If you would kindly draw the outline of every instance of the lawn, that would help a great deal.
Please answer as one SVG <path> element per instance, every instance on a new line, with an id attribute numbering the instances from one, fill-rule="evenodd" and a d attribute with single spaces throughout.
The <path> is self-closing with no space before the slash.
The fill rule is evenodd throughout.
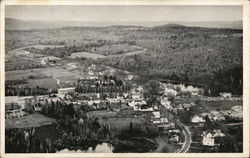
<path id="1" fill-rule="evenodd" d="M 78 70 L 71 71 L 66 68 L 60 67 L 50 67 L 46 68 L 40 68 L 24 70 L 12 71 L 8 71 L 5 73 L 6 77 L 6 80 L 26 80 L 28 83 L 23 86 L 27 85 L 30 87 L 40 86 L 40 87 L 56 89 L 58 88 L 57 81 L 55 80 L 59 80 L 61 85 L 64 81 L 64 83 L 70 83 L 72 84 L 77 82 L 77 81 L 81 76 L 81 72 Z"/>
<path id="2" fill-rule="evenodd" d="M 73 58 L 88 58 L 95 59 L 102 58 L 105 56 L 98 54 L 86 52 L 75 52 L 77 53 L 72 53 L 70 57 Z"/>
<path id="3" fill-rule="evenodd" d="M 103 119 L 102 118 L 101 123 L 105 123 L 109 124 L 112 128 L 119 129 L 123 129 L 127 127 L 129 127 L 131 121 L 134 125 L 137 124 L 143 124 L 147 121 L 143 118 L 137 118 L 129 117 L 127 118 L 113 118 Z"/>
<path id="4" fill-rule="evenodd" d="M 24 70 L 10 71 L 6 71 L 5 74 L 5 80 L 20 80 L 29 79 L 31 76 L 35 78 L 43 78 L 48 76 L 41 73 L 43 69 L 26 69 L 28 70 Z"/>
<path id="5" fill-rule="evenodd" d="M 39 114 L 35 114 L 29 115 L 23 117 L 11 119 L 6 119 L 5 122 L 5 127 L 6 129 L 13 128 L 22 128 L 35 127 L 39 127 L 48 124 L 55 123 L 56 121 L 55 119 L 46 117 L 46 116 Z"/>
<path id="6" fill-rule="evenodd" d="M 49 68 L 44 68 L 42 72 L 40 73 L 43 73 L 45 75 L 52 76 L 57 79 L 63 82 L 75 82 L 81 77 L 80 72 L 79 70 L 78 72 L 78 74 L 75 70 L 73 74 L 73 72 L 68 70 L 68 69 L 60 67 L 51 67 Z"/>
<path id="7" fill-rule="evenodd" d="M 25 86 L 27 85 L 29 87 L 35 87 L 37 86 L 42 87 L 48 89 L 57 89 L 60 87 L 57 85 L 57 81 L 55 79 L 51 78 L 43 78 L 39 79 L 32 79 L 28 80 L 28 83 L 23 85 Z"/>

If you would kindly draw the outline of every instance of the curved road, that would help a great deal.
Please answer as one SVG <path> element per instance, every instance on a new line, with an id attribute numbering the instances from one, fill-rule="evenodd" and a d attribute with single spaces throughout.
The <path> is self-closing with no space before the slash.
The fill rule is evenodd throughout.
<path id="1" fill-rule="evenodd" d="M 191 138 L 191 134 L 187 127 L 188 126 L 183 125 L 181 122 L 177 121 L 177 123 L 182 129 L 182 131 L 185 137 L 185 140 L 183 144 L 181 149 L 178 151 L 176 152 L 179 153 L 186 153 L 189 149 L 192 141 Z"/>

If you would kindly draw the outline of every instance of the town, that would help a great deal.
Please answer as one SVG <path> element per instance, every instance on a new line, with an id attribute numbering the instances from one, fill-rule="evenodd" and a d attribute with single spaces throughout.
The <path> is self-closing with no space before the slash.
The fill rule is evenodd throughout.
<path id="1" fill-rule="evenodd" d="M 60 87 L 64 83 L 57 82 L 58 86 L 58 90 L 49 90 L 42 93 L 44 95 L 36 95 L 28 96 L 30 92 L 35 93 L 36 89 L 16 89 L 18 96 L 10 96 L 6 97 L 6 110 L 5 114 L 7 131 L 8 134 L 8 128 L 18 128 L 18 133 L 10 133 L 6 138 L 6 148 L 12 152 L 58 152 L 66 147 L 72 150 L 76 148 L 84 149 L 89 147 L 93 142 L 86 146 L 81 147 L 80 142 L 87 141 L 89 133 L 81 133 L 80 129 L 93 128 L 91 132 L 96 132 L 95 138 L 90 138 L 99 142 L 108 142 L 113 145 L 112 152 L 130 152 L 128 151 L 142 152 L 147 151 L 149 147 L 142 147 L 136 150 L 135 143 L 137 141 L 150 144 L 150 151 L 157 152 L 198 152 L 221 152 L 225 151 L 227 147 L 239 152 L 242 148 L 242 143 L 231 142 L 233 136 L 238 138 L 242 135 L 242 123 L 243 117 L 242 110 L 242 98 L 233 96 L 229 93 L 221 93 L 220 97 L 205 97 L 203 89 L 190 85 L 166 83 L 155 80 L 150 80 L 146 85 L 139 85 L 133 81 L 133 74 L 128 74 L 122 79 L 116 76 L 115 70 L 103 72 L 98 70 L 93 63 L 86 69 L 88 70 L 84 77 L 79 78 L 74 87 Z M 57 143 L 53 145 L 49 136 L 44 143 L 36 138 L 37 148 L 33 149 L 29 147 L 33 143 L 36 132 L 36 126 L 44 126 L 48 128 L 55 128 L 63 133 L 63 138 L 55 138 Z M 138 140 L 131 141 L 133 145 L 122 144 L 118 141 L 113 141 L 118 135 L 124 139 L 127 137 L 133 137 Z M 21 141 L 16 137 L 22 137 L 21 140 L 30 141 L 24 147 Z M 15 143 L 21 148 L 11 148 Z M 94 123 L 89 127 L 84 123 Z M 127 132 L 123 133 L 125 128 L 129 128 Z M 116 134 L 117 130 L 121 130 L 120 134 Z M 70 130 L 62 129 L 69 126 Z M 143 135 L 147 138 L 139 138 Z M 134 131 L 130 132 L 133 127 Z"/>

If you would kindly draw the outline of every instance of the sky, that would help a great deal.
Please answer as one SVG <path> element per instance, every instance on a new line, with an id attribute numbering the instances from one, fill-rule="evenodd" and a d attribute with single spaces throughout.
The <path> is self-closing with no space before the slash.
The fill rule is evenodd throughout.
<path id="1" fill-rule="evenodd" d="M 86 5 L 76 6 L 71 5 L 65 6 L 31 6 L 24 6 L 6 6 L 5 11 L 5 17 L 12 18 L 24 20 L 61 20 L 84 21 L 92 21 L 96 22 L 111 21 L 131 21 L 136 22 L 149 21 L 185 21 L 189 22 L 196 21 L 229 21 L 242 20 L 243 14 L 243 10 L 242 6 L 165 6 L 144 5 L 133 6 L 105 5 L 93 6 L 95 5 L 87 6 Z"/>

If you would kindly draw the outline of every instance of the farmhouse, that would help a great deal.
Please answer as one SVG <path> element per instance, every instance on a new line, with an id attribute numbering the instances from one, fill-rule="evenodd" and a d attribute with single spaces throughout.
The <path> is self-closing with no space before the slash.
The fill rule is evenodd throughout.
<path id="1" fill-rule="evenodd" d="M 6 119 L 17 118 L 24 116 L 25 113 L 23 112 L 21 108 L 18 104 L 19 103 L 9 103 L 5 104 L 5 112 L 6 110 L 5 114 L 5 117 Z"/>
<path id="2" fill-rule="evenodd" d="M 225 120 L 225 118 L 220 112 L 216 111 L 215 112 L 214 110 L 209 112 L 213 115 L 214 115 L 213 120 L 216 121 L 221 121 Z"/>
<path id="3" fill-rule="evenodd" d="M 63 96 L 66 94 L 70 93 L 74 93 L 75 91 L 75 87 L 69 87 L 67 88 L 62 88 L 58 89 L 58 95 L 62 97 Z"/>
<path id="4" fill-rule="evenodd" d="M 191 118 L 191 122 L 194 123 L 201 123 L 205 122 L 205 119 L 203 117 L 196 115 L 195 115 Z"/>
<path id="5" fill-rule="evenodd" d="M 160 111 L 153 111 L 152 114 L 153 114 L 153 118 L 160 118 Z"/>
<path id="6" fill-rule="evenodd" d="M 220 93 L 220 96 L 223 98 L 231 98 L 232 97 L 232 93 L 228 93 L 224 92 L 225 93 Z"/>
<path id="7" fill-rule="evenodd" d="M 132 75 L 128 75 L 123 79 L 127 80 L 131 80 L 135 77 Z"/>
<path id="8" fill-rule="evenodd" d="M 223 133 L 222 132 L 220 129 L 215 129 L 214 131 L 213 129 L 213 133 L 214 137 L 224 137 L 226 135 Z"/>
<path id="9" fill-rule="evenodd" d="M 212 133 L 208 132 L 203 132 L 202 137 L 203 137 L 202 144 L 205 146 L 214 146 L 215 141 L 214 136 Z"/>
<path id="10" fill-rule="evenodd" d="M 174 129 L 175 128 L 175 124 L 173 122 L 169 123 L 161 124 L 157 125 L 158 130 L 170 129 Z"/>
<path id="11" fill-rule="evenodd" d="M 37 112 L 41 112 L 42 110 L 42 104 L 39 102 L 34 105 L 34 110 Z"/>
<path id="12" fill-rule="evenodd" d="M 168 123 L 168 118 L 164 117 L 162 117 L 161 119 L 160 117 L 160 122 L 163 123 Z"/>
<path id="13" fill-rule="evenodd" d="M 168 99 L 167 97 L 165 97 L 161 98 L 161 101 L 160 101 L 163 106 L 168 107 L 169 107 L 171 103 Z"/>
<path id="14" fill-rule="evenodd" d="M 178 142 L 179 140 L 179 136 L 175 134 L 171 136 L 169 140 L 174 142 Z"/>

